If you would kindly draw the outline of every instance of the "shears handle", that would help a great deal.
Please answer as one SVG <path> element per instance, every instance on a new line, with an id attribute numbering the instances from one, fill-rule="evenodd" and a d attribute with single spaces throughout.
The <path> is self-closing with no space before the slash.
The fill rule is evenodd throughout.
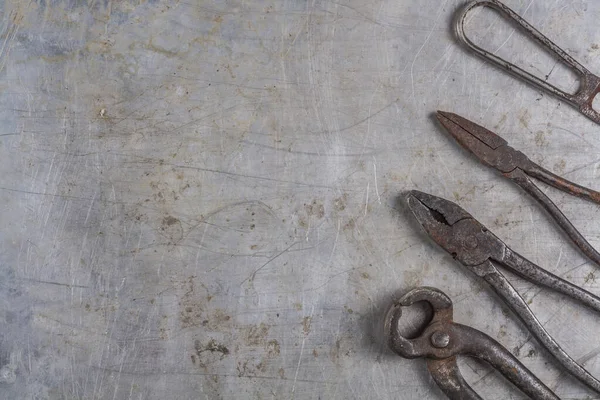
<path id="1" fill-rule="evenodd" d="M 475 0 L 464 7 L 457 17 L 455 23 L 455 30 L 458 40 L 475 53 L 481 57 L 536 88 L 543 90 L 578 107 L 581 113 L 600 125 L 600 113 L 593 109 L 593 100 L 600 91 L 600 77 L 593 74 L 577 61 L 511 9 L 498 0 Z M 573 94 L 567 93 L 543 79 L 534 75 L 496 55 L 476 45 L 465 33 L 465 25 L 467 17 L 472 10 L 480 6 L 492 8 L 498 12 L 536 41 L 549 52 L 554 54 L 575 72 L 580 79 L 580 84 L 577 92 Z"/>

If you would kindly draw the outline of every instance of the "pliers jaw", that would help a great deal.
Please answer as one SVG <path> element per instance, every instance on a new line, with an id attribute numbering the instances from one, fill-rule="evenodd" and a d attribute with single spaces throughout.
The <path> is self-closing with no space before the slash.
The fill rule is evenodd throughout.
<path id="1" fill-rule="evenodd" d="M 409 292 L 391 307 L 386 317 L 385 330 L 388 336 L 388 342 L 391 349 L 397 354 L 404 358 L 411 359 L 423 357 L 428 358 L 428 365 L 433 368 L 432 373 L 435 379 L 438 373 L 434 371 L 438 362 L 444 364 L 449 362 L 456 364 L 456 358 L 465 348 L 464 338 L 459 326 L 453 323 L 453 307 L 451 299 L 444 292 L 432 287 L 419 287 Z M 427 302 L 432 310 L 431 319 L 420 328 L 419 333 L 406 338 L 400 331 L 401 327 L 407 323 L 403 319 L 403 309 L 411 306 L 418 302 Z"/>
<path id="2" fill-rule="evenodd" d="M 438 120 L 461 146 L 474 155 L 484 164 L 496 169 L 502 173 L 506 174 L 511 172 L 518 168 L 523 169 L 528 169 L 530 162 L 529 158 L 522 153 L 508 145 L 507 141 L 489 130 L 456 114 L 442 111 L 438 111 L 436 115 Z"/>
<path id="3" fill-rule="evenodd" d="M 403 357 L 411 359 L 421 357 L 444 358 L 448 357 L 447 352 L 442 349 L 437 349 L 431 346 L 429 337 L 432 332 L 426 333 L 432 330 L 431 327 L 440 326 L 452 322 L 453 318 L 453 311 L 452 302 L 448 296 L 444 293 L 435 288 L 429 287 L 420 287 L 409 292 L 394 304 L 388 311 L 385 321 L 385 330 L 388 334 L 389 346 L 394 352 Z M 409 307 L 420 301 L 427 302 L 431 307 L 433 314 L 424 331 L 417 338 L 406 338 L 400 332 L 401 321 L 404 307 Z"/>
<path id="4" fill-rule="evenodd" d="M 407 197 L 408 205 L 418 221 L 433 240 L 457 260 L 466 266 L 471 267 L 479 266 L 491 259 L 502 261 L 506 245 L 476 220 L 466 211 L 456 204 L 447 200 L 420 191 L 412 190 Z"/>
<path id="5" fill-rule="evenodd" d="M 409 207 L 421 225 L 423 225 L 427 231 L 441 231 L 438 233 L 449 233 L 447 228 L 464 219 L 472 219 L 473 217 L 465 210 L 456 204 L 445 199 L 438 197 L 417 190 L 413 190 L 407 193 L 407 200 Z"/>

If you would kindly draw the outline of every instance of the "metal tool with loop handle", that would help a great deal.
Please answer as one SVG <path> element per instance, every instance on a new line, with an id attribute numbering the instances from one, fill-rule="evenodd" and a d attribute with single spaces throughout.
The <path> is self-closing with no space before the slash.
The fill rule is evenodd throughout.
<path id="1" fill-rule="evenodd" d="M 578 108 L 580 112 L 593 121 L 600 124 L 600 113 L 593 109 L 593 102 L 595 97 L 600 91 L 600 77 L 596 76 L 520 16 L 501 2 L 497 0 L 477 0 L 468 4 L 458 14 L 455 24 L 455 29 L 458 40 L 480 56 L 533 86 L 552 94 Z M 576 93 L 572 94 L 566 92 L 538 77 L 486 50 L 476 45 L 467 36 L 465 32 L 465 23 L 470 12 L 474 9 L 482 6 L 496 10 L 528 35 L 532 37 L 549 52 L 555 55 L 576 73 L 580 81 L 580 85 Z"/>

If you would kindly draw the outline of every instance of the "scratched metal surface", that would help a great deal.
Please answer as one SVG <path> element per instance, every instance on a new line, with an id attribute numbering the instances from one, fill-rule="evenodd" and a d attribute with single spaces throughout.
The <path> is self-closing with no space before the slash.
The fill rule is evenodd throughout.
<path id="1" fill-rule="evenodd" d="M 530 157 L 559 174 L 587 186 L 600 188 L 600 128 L 567 106 L 528 87 L 470 55 L 456 44 L 449 26 L 459 0 L 311 1 L 132 2 L 6 1 L 1 4 L 0 91 L 1 244 L 0 291 L 0 397 L 8 399 L 184 399 L 281 398 L 442 399 L 420 360 L 403 360 L 389 353 L 379 331 L 382 315 L 393 297 L 421 284 L 435 286 L 452 296 L 456 320 L 487 332 L 511 350 L 564 399 L 599 398 L 562 372 L 488 289 L 432 243 L 412 221 L 399 195 L 414 188 L 456 200 L 518 252 L 548 269 L 600 295 L 595 267 L 578 254 L 539 208 L 518 189 L 459 149 L 431 119 L 436 108 L 456 112 L 494 129 Z M 508 4 L 594 72 L 600 72 L 599 1 L 561 2 L 506 0 Z M 552 335 L 596 376 L 600 376 L 598 317 L 574 303 L 513 278 L 515 284 Z M 532 51 L 494 16 L 482 12 L 469 25 L 491 48 L 554 80 L 568 78 L 552 61 Z M 600 247 L 598 207 L 552 190 L 547 191 L 595 247 Z M 513 399 L 522 397 L 487 367 L 471 360 L 460 362 L 469 382 L 486 398 Z"/>

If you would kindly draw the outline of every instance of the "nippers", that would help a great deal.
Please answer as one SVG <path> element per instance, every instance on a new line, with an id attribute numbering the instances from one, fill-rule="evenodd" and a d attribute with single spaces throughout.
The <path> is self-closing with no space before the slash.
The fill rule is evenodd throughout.
<path id="1" fill-rule="evenodd" d="M 388 312 L 384 328 L 388 338 L 390 348 L 400 356 L 410 359 L 424 357 L 427 361 L 427 367 L 438 386 L 451 400 L 481 400 L 480 396 L 467 384 L 460 372 L 457 362 L 458 355 L 478 358 L 489 363 L 524 393 L 535 400 L 558 400 L 559 398 L 505 348 L 496 341 L 484 333 L 471 327 L 453 322 L 453 303 L 445 293 L 433 287 L 420 287 L 410 291 L 392 306 Z M 432 318 L 416 338 L 406 338 L 401 333 L 403 309 L 421 301 L 428 302 L 434 312 Z"/>
<path id="2" fill-rule="evenodd" d="M 600 255 L 573 225 L 560 210 L 528 177 L 534 177 L 558 189 L 568 193 L 591 201 L 600 204 L 600 193 L 569 181 L 556 175 L 533 162 L 524 154 L 508 145 L 507 141 L 489 130 L 469 120 L 453 113 L 438 111 L 436 116 L 439 121 L 460 145 L 479 159 L 482 163 L 495 169 L 514 182 L 538 201 L 581 251 L 600 267 Z"/>
<path id="3" fill-rule="evenodd" d="M 488 283 L 503 301 L 509 306 L 544 347 L 574 376 L 591 388 L 600 393 L 600 382 L 566 353 L 545 329 L 535 316 L 525 301 L 502 273 L 495 266 L 502 265 L 523 278 L 572 298 L 595 310 L 600 312 L 600 298 L 589 292 L 543 269 L 512 250 L 489 230 L 466 211 L 452 201 L 414 190 L 407 195 L 408 206 L 418 221 L 433 240 L 457 260 Z"/>

